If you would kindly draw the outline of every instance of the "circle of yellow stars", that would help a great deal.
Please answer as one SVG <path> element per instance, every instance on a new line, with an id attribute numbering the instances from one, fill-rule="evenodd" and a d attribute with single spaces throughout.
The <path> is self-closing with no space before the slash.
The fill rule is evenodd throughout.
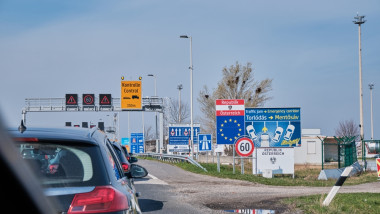
<path id="1" fill-rule="evenodd" d="M 232 122 L 236 124 L 238 128 L 239 126 L 240 128 L 241 124 L 236 122 L 238 121 L 236 120 L 228 119 L 230 120 L 224 120 L 224 123 L 221 124 L 221 128 L 219 130 L 220 132 L 223 132 L 223 128 L 225 127 L 225 123 L 226 125 L 229 121 L 230 123 Z M 221 136 L 225 138 L 224 139 L 233 142 L 231 141 L 236 140 L 242 135 L 239 133 L 238 132 L 237 136 L 234 136 L 234 139 L 230 137 L 230 138 L 224 135 L 226 134 L 222 133 L 221 134 Z M 237 129 L 239 130 L 240 133 L 242 131 L 242 128 Z"/>

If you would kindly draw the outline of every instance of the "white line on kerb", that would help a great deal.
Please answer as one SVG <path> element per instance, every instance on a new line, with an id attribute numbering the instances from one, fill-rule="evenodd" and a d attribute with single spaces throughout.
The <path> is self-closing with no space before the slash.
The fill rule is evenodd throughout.
<path id="1" fill-rule="evenodd" d="M 155 184 L 164 185 L 168 185 L 168 183 L 166 183 L 166 182 L 159 179 L 153 175 L 151 174 L 146 175 L 152 179 L 144 180 L 135 180 L 135 183 L 138 184 Z"/>
<path id="2" fill-rule="evenodd" d="M 151 174 L 149 174 L 147 175 L 153 179 L 157 179 L 160 180 L 158 178 Z"/>

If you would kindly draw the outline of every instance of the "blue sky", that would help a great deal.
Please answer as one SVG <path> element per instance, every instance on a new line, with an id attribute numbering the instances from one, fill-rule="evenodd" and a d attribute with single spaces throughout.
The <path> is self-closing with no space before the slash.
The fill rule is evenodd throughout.
<path id="1" fill-rule="evenodd" d="M 376 85 L 373 94 L 375 138 L 379 138 L 380 114 L 377 110 L 380 103 L 377 89 L 380 84 L 380 27 L 380 1 L 369 1 L 295 1 L 223 1 L 218 0 L 200 1 L 165 0 L 161 1 L 136 0 L 92 1 L 24 0 L 1 0 L 0 5 L 0 99 L 0 110 L 7 124 L 14 126 L 19 123 L 25 98 L 63 98 L 66 93 L 111 93 L 115 98 L 120 96 L 120 77 L 125 76 L 127 80 L 137 80 L 139 76 L 143 76 L 143 96 L 154 96 L 154 80 L 146 74 L 155 74 L 157 78 L 157 94 L 161 97 L 178 98 L 176 87 L 179 83 L 183 83 L 182 99 L 190 103 L 189 56 L 189 41 L 178 37 L 183 34 L 191 35 L 193 39 L 194 89 L 194 118 L 202 116 L 195 99 L 203 85 L 214 88 L 221 77 L 221 70 L 237 62 L 243 63 L 252 62 L 256 79 L 273 78 L 272 99 L 263 107 L 301 107 L 301 128 L 320 128 L 323 135 L 334 135 L 334 131 L 340 121 L 352 119 L 358 123 L 359 119 L 358 42 L 358 28 L 352 21 L 357 12 L 368 20 L 362 28 L 364 116 L 365 137 L 370 138 L 370 104 L 368 83 L 372 82 Z M 66 121 L 77 123 L 84 121 L 110 120 L 109 113 L 28 113 L 27 120 L 28 125 L 62 125 Z M 131 113 L 131 132 L 141 132 L 141 113 Z M 127 135 L 127 113 L 121 113 L 120 118 L 121 136 Z M 146 113 L 144 123 L 153 125 L 154 113 Z"/>

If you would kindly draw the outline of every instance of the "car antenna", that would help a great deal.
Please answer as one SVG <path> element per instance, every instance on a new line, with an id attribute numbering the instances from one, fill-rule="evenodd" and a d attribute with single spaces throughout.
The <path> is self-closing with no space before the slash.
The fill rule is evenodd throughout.
<path id="1" fill-rule="evenodd" d="M 25 121 L 21 120 L 21 123 L 19 127 L 18 126 L 18 130 L 21 134 L 22 133 L 27 129 L 25 125 L 24 126 L 24 122 Z"/>

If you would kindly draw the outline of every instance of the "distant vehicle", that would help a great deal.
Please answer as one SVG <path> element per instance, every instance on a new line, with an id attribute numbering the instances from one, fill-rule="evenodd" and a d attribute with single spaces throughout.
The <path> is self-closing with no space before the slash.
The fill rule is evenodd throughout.
<path id="1" fill-rule="evenodd" d="M 125 173 L 129 172 L 131 165 L 129 161 L 128 161 L 123 149 L 122 150 L 122 146 L 118 143 L 114 141 L 110 143 L 113 147 L 122 165 L 122 167 Z"/>
<path id="2" fill-rule="evenodd" d="M 134 163 L 138 161 L 139 160 L 135 157 L 132 157 L 133 154 L 132 153 L 128 153 L 128 151 L 126 147 L 125 146 L 121 146 L 127 159 L 130 163 Z"/>
<path id="3" fill-rule="evenodd" d="M 139 96 L 135 95 L 132 95 L 132 99 L 139 99 Z"/>
<path id="4" fill-rule="evenodd" d="M 113 146 L 104 133 L 95 128 L 91 129 L 65 128 L 28 128 L 22 133 L 15 129 L 9 130 L 20 153 L 24 148 L 33 149 L 33 153 L 38 155 L 31 157 L 26 155 L 25 161 L 36 173 L 43 188 L 46 195 L 57 202 L 56 213 L 141 213 L 134 189 L 133 184 L 124 171 Z M 131 163 L 129 171 L 131 178 L 138 178 L 147 176 L 147 171 L 142 167 Z M 50 162 L 49 166 L 44 167 L 40 157 L 49 155 L 53 157 Z"/>
<path id="5" fill-rule="evenodd" d="M 251 138 L 252 140 L 256 140 L 257 138 L 254 127 L 252 126 L 254 125 L 248 125 L 246 129 L 247 131 L 247 132 Z"/>
<path id="6" fill-rule="evenodd" d="M 276 143 L 279 142 L 280 139 L 283 132 L 283 128 L 281 127 L 277 127 L 277 129 L 276 129 L 274 138 L 271 140 Z"/>
<path id="7" fill-rule="evenodd" d="M 290 124 L 287 126 L 285 137 L 284 135 L 284 139 L 288 141 L 291 139 L 291 138 L 294 132 L 295 128 L 296 127 Z"/>

